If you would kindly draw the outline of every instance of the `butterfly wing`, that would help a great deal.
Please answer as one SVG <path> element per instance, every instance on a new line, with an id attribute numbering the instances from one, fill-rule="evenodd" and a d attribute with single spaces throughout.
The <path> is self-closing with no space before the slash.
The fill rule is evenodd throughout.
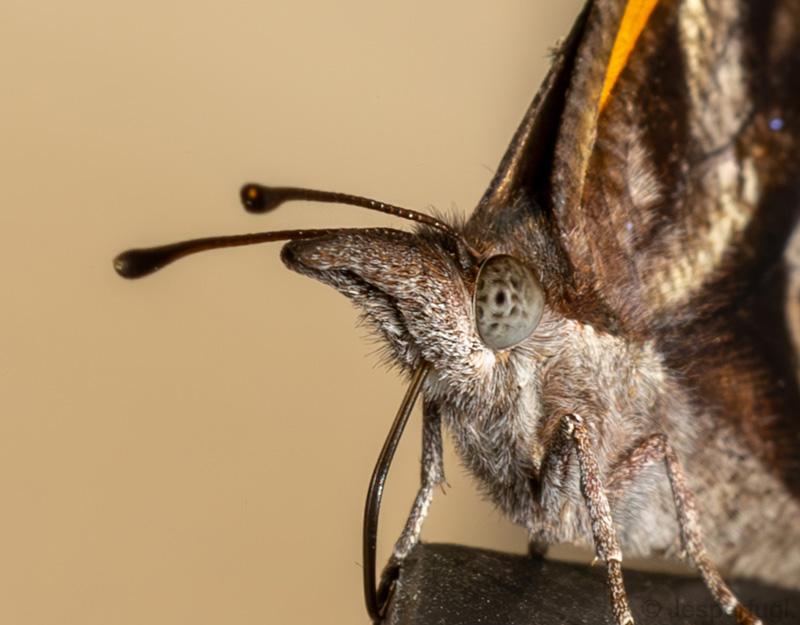
<path id="1" fill-rule="evenodd" d="M 553 69 L 504 159 L 497 176 L 472 219 L 476 230 L 503 222 L 499 215 L 520 192 L 531 198 L 532 219 L 551 226 L 569 265 L 574 317 L 637 341 L 655 340 L 668 363 L 701 404 L 732 425 L 749 449 L 775 472 L 796 495 L 800 494 L 800 419 L 796 416 L 800 401 L 796 371 L 798 338 L 796 306 L 798 287 L 792 281 L 798 262 L 790 251 L 800 206 L 800 11 L 794 2 L 717 0 L 703 2 L 663 0 L 657 3 L 602 1 L 591 4 L 559 52 Z M 542 114 L 548 106 L 562 109 L 557 136 L 553 136 L 553 115 Z M 570 73 L 567 95 L 549 86 Z M 519 156 L 525 145 L 539 145 L 534 158 Z M 646 12 L 638 23 L 629 23 L 630 11 Z"/>
<path id="2" fill-rule="evenodd" d="M 553 211 L 558 218 L 563 244 L 578 274 L 599 292 L 626 332 L 641 339 L 655 336 L 665 356 L 702 404 L 730 423 L 752 452 L 771 467 L 797 495 L 800 475 L 796 461 L 800 430 L 796 358 L 787 299 L 791 286 L 791 260 L 787 254 L 800 210 L 800 117 L 800 43 L 797 6 L 787 2 L 659 2 L 611 89 L 607 73 L 603 81 L 609 97 L 599 103 L 594 133 L 579 124 L 565 124 L 556 149 Z M 594 97 L 598 90 L 595 74 L 575 78 L 564 119 L 581 118 L 580 100 Z M 586 158 L 567 168 L 578 141 Z"/>

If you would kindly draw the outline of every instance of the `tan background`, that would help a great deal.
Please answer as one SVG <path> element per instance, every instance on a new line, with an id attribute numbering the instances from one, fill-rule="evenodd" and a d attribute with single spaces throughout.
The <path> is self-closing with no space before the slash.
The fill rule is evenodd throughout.
<path id="1" fill-rule="evenodd" d="M 350 304 L 331 290 L 283 269 L 276 245 L 206 254 L 138 283 L 123 282 L 111 270 L 111 258 L 125 247 L 158 244 L 188 237 L 269 229 L 369 224 L 406 226 L 353 209 L 295 205 L 266 218 L 247 215 L 238 207 L 237 189 L 244 180 L 354 192 L 409 207 L 472 210 L 545 71 L 547 50 L 569 27 L 581 0 L 549 2 L 294 2 L 291 8 L 271 2 L 5 2 L 0 7 L 0 562 L 0 622 L 19 624 L 367 623 L 361 595 L 360 541 L 362 504 L 369 474 L 405 385 L 380 366 Z M 524 551 L 524 535 L 483 503 L 450 455 L 448 495 L 436 497 L 425 538 Z M 418 477 L 419 421 L 413 421 L 389 481 L 380 558 L 384 558 L 407 513 Z"/>

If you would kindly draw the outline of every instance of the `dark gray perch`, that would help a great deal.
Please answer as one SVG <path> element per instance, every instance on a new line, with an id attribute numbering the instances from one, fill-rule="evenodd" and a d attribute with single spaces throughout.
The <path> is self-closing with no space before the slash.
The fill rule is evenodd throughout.
<path id="1" fill-rule="evenodd" d="M 572 624 L 591 625 L 607 625 L 613 622 L 604 566 L 590 567 L 447 544 L 419 544 L 404 563 L 385 620 L 389 625 L 491 625 L 495 624 L 532 625 Z M 704 625 L 733 622 L 723 615 L 701 579 L 627 570 L 624 576 L 633 616 L 638 625 Z M 730 585 L 742 603 L 753 610 L 766 625 L 795 625 L 800 623 L 800 593 L 752 582 L 734 582 Z"/>

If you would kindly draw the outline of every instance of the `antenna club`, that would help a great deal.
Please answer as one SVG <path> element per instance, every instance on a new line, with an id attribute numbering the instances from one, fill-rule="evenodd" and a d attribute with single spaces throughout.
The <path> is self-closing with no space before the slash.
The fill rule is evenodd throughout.
<path id="1" fill-rule="evenodd" d="M 260 213 L 268 210 L 266 199 L 262 188 L 254 184 L 245 184 L 241 189 L 240 194 L 241 200 L 245 208 L 249 212 Z"/>
<path id="2" fill-rule="evenodd" d="M 143 277 L 157 270 L 158 266 L 153 264 L 151 260 L 147 258 L 147 255 L 142 253 L 137 250 L 130 250 L 120 254 L 114 259 L 113 264 L 115 271 L 122 277 L 128 279 L 134 279 Z"/>
<path id="3" fill-rule="evenodd" d="M 268 187 L 252 183 L 248 183 L 242 187 L 240 194 L 241 200 L 246 210 L 252 213 L 264 213 L 274 209 L 285 201 L 292 199 L 292 195 L 289 189 Z"/>

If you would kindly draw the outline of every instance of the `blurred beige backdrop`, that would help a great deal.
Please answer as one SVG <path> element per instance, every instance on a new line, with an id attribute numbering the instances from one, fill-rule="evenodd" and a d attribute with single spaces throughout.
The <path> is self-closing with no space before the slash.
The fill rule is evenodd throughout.
<path id="1" fill-rule="evenodd" d="M 112 273 L 111 258 L 126 247 L 153 245 L 190 237 L 282 228 L 404 224 L 347 207 L 292 205 L 271 216 L 249 216 L 238 206 L 237 188 L 247 180 L 358 193 L 411 208 L 472 211 L 546 70 L 548 48 L 568 30 L 581 0 L 473 2 L 245 2 L 21 2 L 6 0 L 0 7 L 0 592 L 0 623 L 27 624 L 367 623 L 361 592 L 361 514 L 369 474 L 404 390 L 403 380 L 382 368 L 349 303 L 326 287 L 284 270 L 277 245 L 203 254 L 141 282 L 125 282 Z M 424 538 L 523 551 L 524 535 L 483 502 L 450 453 L 447 459 L 449 493 L 437 495 Z M 390 477 L 382 526 L 381 563 L 405 519 L 418 481 L 419 418 L 413 420 Z"/>

